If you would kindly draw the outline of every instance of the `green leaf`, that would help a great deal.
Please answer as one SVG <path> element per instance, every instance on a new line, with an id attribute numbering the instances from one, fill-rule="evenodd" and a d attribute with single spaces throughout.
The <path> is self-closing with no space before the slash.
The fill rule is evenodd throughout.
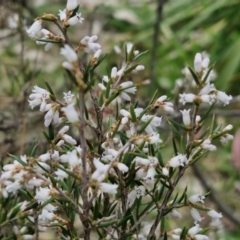
<path id="1" fill-rule="evenodd" d="M 176 144 L 174 137 L 172 137 L 172 140 L 175 157 L 176 156 L 178 155 L 178 152 Z"/>
<path id="2" fill-rule="evenodd" d="M 116 220 L 112 220 L 114 221 L 104 222 L 99 224 L 99 228 L 107 227 L 113 225 L 119 221 Z"/>
<path id="3" fill-rule="evenodd" d="M 210 67 L 207 72 L 204 78 L 201 83 L 201 84 L 206 82 L 207 79 L 209 75 L 212 70 L 214 65 L 210 66 Z"/>
<path id="4" fill-rule="evenodd" d="M 186 186 L 183 193 L 182 194 L 178 200 L 177 203 L 181 203 L 185 196 L 187 192 L 187 188 L 189 187 Z"/>
<path id="5" fill-rule="evenodd" d="M 49 143 L 51 143 L 51 139 L 50 138 L 45 131 L 42 131 L 42 132 L 44 136 L 48 142 Z"/>
<path id="6" fill-rule="evenodd" d="M 188 66 L 189 71 L 190 69 L 191 75 L 192 75 L 194 80 L 199 87 L 200 84 L 199 79 L 198 78 L 194 71 L 191 69 L 192 68 Z"/>
<path id="7" fill-rule="evenodd" d="M 167 121 L 171 123 L 170 124 L 176 127 L 178 127 L 186 131 L 189 131 L 189 128 L 181 124 L 180 124 L 172 119 L 170 118 L 168 118 Z"/>
<path id="8" fill-rule="evenodd" d="M 139 64 L 136 64 L 132 66 L 125 70 L 124 73 L 125 75 L 133 71 Z"/>
<path id="9" fill-rule="evenodd" d="M 97 68 L 106 57 L 108 54 L 107 52 L 105 55 L 99 58 L 97 64 L 91 67 L 90 70 L 92 72 Z"/>
<path id="10" fill-rule="evenodd" d="M 142 133 L 151 122 L 152 121 L 154 117 L 152 117 L 140 128 L 139 133 Z"/>
<path id="11" fill-rule="evenodd" d="M 24 166 L 28 166 L 29 165 L 22 160 L 21 159 L 19 156 L 14 156 L 16 155 L 9 154 L 9 156 L 10 156 L 20 163 L 20 164 Z"/>
<path id="12" fill-rule="evenodd" d="M 185 240 L 188 232 L 188 228 L 184 227 L 182 230 L 180 237 L 180 240 Z"/>
<path id="13" fill-rule="evenodd" d="M 215 114 L 213 114 L 211 123 L 210 128 L 210 136 L 213 132 L 215 121 Z"/>
<path id="14" fill-rule="evenodd" d="M 135 61 L 136 60 L 148 52 L 149 51 L 144 51 L 146 52 L 142 52 L 135 56 L 132 61 Z"/>
<path id="15" fill-rule="evenodd" d="M 49 82 L 45 81 L 46 86 L 49 92 L 54 96 L 55 96 L 55 95 L 52 89 L 48 83 Z"/>
<path id="16" fill-rule="evenodd" d="M 161 167 L 162 167 L 166 166 L 164 164 L 160 150 L 159 149 L 157 155 L 158 161 Z"/>
<path id="17" fill-rule="evenodd" d="M 31 200 L 35 198 L 30 194 L 31 193 L 26 190 L 20 189 L 19 189 L 18 192 L 25 197 L 30 200 Z"/>
<path id="18" fill-rule="evenodd" d="M 139 122 L 140 121 L 144 114 L 148 111 L 151 106 L 150 104 L 149 106 L 142 111 L 138 117 Z"/>
<path id="19" fill-rule="evenodd" d="M 202 116 L 200 121 L 198 122 L 201 123 L 207 118 L 209 114 L 214 108 L 215 104 L 212 104 L 204 115 Z"/>
<path id="20" fill-rule="evenodd" d="M 48 128 L 48 131 L 49 135 L 48 135 L 51 141 L 54 140 L 55 136 L 54 135 L 54 128 L 52 124 L 50 124 Z"/>
<path id="21" fill-rule="evenodd" d="M 130 112 L 131 118 L 133 122 L 133 123 L 137 121 L 137 119 L 134 109 L 133 105 L 131 103 L 130 108 Z"/>
<path id="22" fill-rule="evenodd" d="M 50 39 L 36 38 L 36 41 L 50 43 L 58 44 L 62 44 L 64 42 Z"/>
<path id="23" fill-rule="evenodd" d="M 27 155 L 31 157 L 34 157 L 35 156 L 38 144 L 36 144 L 36 140 L 35 142 L 34 140 L 29 150 Z"/>

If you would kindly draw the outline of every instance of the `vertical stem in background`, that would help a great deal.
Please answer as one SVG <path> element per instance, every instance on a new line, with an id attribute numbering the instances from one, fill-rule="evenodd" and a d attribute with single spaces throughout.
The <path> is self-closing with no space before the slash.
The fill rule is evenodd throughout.
<path id="1" fill-rule="evenodd" d="M 84 91 L 82 88 L 79 92 L 80 112 L 80 118 L 81 124 L 79 129 L 80 137 L 80 143 L 82 150 L 81 159 L 82 157 L 82 180 L 80 188 L 83 204 L 83 218 L 81 219 L 84 226 L 84 239 L 86 240 L 90 240 L 90 235 L 91 229 L 88 218 L 87 218 L 89 210 L 89 206 L 88 193 L 87 195 L 88 189 L 87 189 L 88 184 L 87 163 L 87 144 L 85 136 L 84 128 L 85 124 L 85 116 L 84 118 L 85 112 L 84 95 Z"/>
<path id="2" fill-rule="evenodd" d="M 166 0 L 157 0 L 156 18 L 156 20 L 153 27 L 153 31 L 152 48 L 151 54 L 150 67 L 150 80 L 154 80 L 155 76 L 155 72 L 156 58 L 156 53 L 158 42 L 158 38 L 160 27 L 160 22 L 162 18 L 162 15 L 163 5 L 165 1 Z"/>

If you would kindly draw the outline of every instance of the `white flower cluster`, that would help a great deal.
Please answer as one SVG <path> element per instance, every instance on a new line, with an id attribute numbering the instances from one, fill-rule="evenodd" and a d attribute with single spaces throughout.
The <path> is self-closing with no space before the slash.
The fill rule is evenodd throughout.
<path id="1" fill-rule="evenodd" d="M 65 104 L 63 105 L 55 101 L 52 101 L 50 95 L 52 94 L 46 90 L 37 86 L 35 86 L 31 95 L 30 93 L 29 100 L 29 105 L 30 105 L 32 109 L 37 106 L 40 105 L 40 111 L 45 113 L 46 111 L 44 124 L 47 128 L 51 123 L 56 124 L 60 124 L 63 120 L 65 118 L 60 116 L 60 112 L 64 113 L 68 120 L 71 123 L 79 121 L 78 114 L 75 109 L 74 107 L 75 101 L 75 97 L 70 91 L 67 93 L 63 93 L 64 95 Z"/>
<path id="2" fill-rule="evenodd" d="M 203 102 L 205 103 L 209 103 L 211 105 L 217 101 L 221 101 L 224 105 L 224 106 L 228 104 L 232 98 L 232 95 L 228 96 L 225 92 L 220 91 L 215 88 L 214 84 L 211 83 L 213 72 L 210 67 L 209 69 L 209 63 L 210 61 L 208 57 L 202 59 L 201 53 L 197 53 L 194 60 L 194 67 L 196 75 L 194 77 L 198 79 L 198 83 L 199 90 L 197 94 L 190 93 L 186 93 L 180 94 L 180 98 L 179 102 L 181 102 L 184 106 L 186 103 L 190 103 L 195 102 L 199 104 Z"/>
<path id="3" fill-rule="evenodd" d="M 40 105 L 39 111 L 45 113 L 44 125 L 49 128 L 49 136 L 44 132 L 49 145 L 49 150 L 37 157 L 35 153 L 18 157 L 11 163 L 4 165 L 0 179 L 1 193 L 6 198 L 11 194 L 25 193 L 30 198 L 29 202 L 22 202 L 21 211 L 27 211 L 28 218 L 34 222 L 34 210 L 30 206 L 36 205 L 38 228 L 43 229 L 47 226 L 52 227 L 56 225 L 67 226 L 74 225 L 69 219 L 77 213 L 86 229 L 101 226 L 109 238 L 116 236 L 120 238 L 116 229 L 120 226 L 133 235 L 134 239 L 144 239 L 145 233 L 139 228 L 141 223 L 138 218 L 144 219 L 151 211 L 158 209 L 158 214 L 162 214 L 157 223 L 152 225 L 151 229 L 158 225 L 165 212 L 169 212 L 173 216 L 181 218 L 181 214 L 176 209 L 175 200 L 171 199 L 172 192 L 187 168 L 196 161 L 207 151 L 216 151 L 216 146 L 212 144 L 212 140 L 219 139 L 223 145 L 234 138 L 228 133 L 232 128 L 231 124 L 222 129 L 212 130 L 201 139 L 197 139 L 195 135 L 201 127 L 202 121 L 197 111 L 200 104 L 207 102 L 211 105 L 219 100 L 227 106 L 232 97 L 216 89 L 214 85 L 210 82 L 214 74 L 209 66 L 209 58 L 203 58 L 201 54 L 197 53 L 194 61 L 194 70 L 190 69 L 188 73 L 195 82 L 197 92 L 180 94 L 179 102 L 183 104 L 192 103 L 195 110 L 190 108 L 181 110 L 183 125 L 173 120 L 169 117 L 177 112 L 166 95 L 155 97 L 145 109 L 133 103 L 133 96 L 137 91 L 136 84 L 128 79 L 124 80 L 127 74 L 142 71 L 145 67 L 134 63 L 139 54 L 131 42 L 126 43 L 125 48 L 126 59 L 119 68 L 113 67 L 108 75 L 104 75 L 98 86 L 100 90 L 93 93 L 93 85 L 89 82 L 95 68 L 98 64 L 101 53 L 101 45 L 97 43 L 98 36 L 84 36 L 75 49 L 69 40 L 57 36 L 42 27 L 42 23 L 46 18 L 54 22 L 59 20 L 53 15 L 45 14 L 43 18 L 38 18 L 26 32 L 35 39 L 39 31 L 45 36 L 36 43 L 47 43 L 45 49 L 53 44 L 52 40 L 63 43 L 60 53 L 66 58 L 62 65 L 75 79 L 79 94 L 79 99 L 70 91 L 63 93 L 64 104 L 58 100 L 47 83 L 48 90 L 35 86 L 29 97 L 29 104 L 32 109 Z M 195 225 L 185 233 L 188 239 L 205 240 L 210 239 L 205 235 L 201 234 L 201 229 L 199 225 L 203 218 L 197 210 L 204 209 L 210 217 L 218 220 L 223 216 L 214 210 L 204 207 L 205 195 L 195 194 L 180 201 L 183 206 L 189 207 Z M 159 131 L 165 120 L 171 125 L 181 128 L 186 136 L 186 142 L 178 153 L 176 143 L 174 147 L 174 154 L 167 159 L 162 159 L 161 153 L 164 141 L 160 135 Z M 66 30 L 70 26 L 83 21 L 81 14 L 76 12 L 79 5 L 78 0 L 68 0 L 64 10 L 60 10 L 59 15 L 62 30 Z M 87 69 L 82 67 L 78 54 L 78 50 L 94 56 L 89 62 Z M 80 147 L 74 138 L 68 134 L 69 125 L 74 125 L 78 131 L 80 142 Z M 178 228 L 166 233 L 173 239 L 179 239 L 184 229 Z M 93 103 L 90 108 L 84 101 L 85 93 L 90 87 Z M 87 140 L 85 129 L 87 125 L 98 137 Z M 15 227 L 15 235 L 25 235 L 25 229 Z M 104 225 L 104 219 L 112 220 L 111 224 Z M 148 205 L 146 210 L 141 208 L 143 202 Z M 61 211 L 66 213 L 66 219 L 60 215 Z M 96 118 L 91 112 L 94 105 Z M 115 105 L 116 117 L 112 114 Z M 156 113 L 160 108 L 162 116 Z M 63 239 L 71 239 L 66 234 Z M 85 80 L 85 75 L 90 77 Z"/>

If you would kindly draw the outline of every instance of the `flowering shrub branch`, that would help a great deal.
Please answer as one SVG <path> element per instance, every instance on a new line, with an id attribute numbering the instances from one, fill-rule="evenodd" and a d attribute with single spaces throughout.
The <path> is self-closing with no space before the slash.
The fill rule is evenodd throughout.
<path id="1" fill-rule="evenodd" d="M 114 67 L 102 78 L 102 82 L 95 84 L 94 77 L 95 71 L 105 58 L 101 52 L 101 45 L 97 42 L 98 36 L 84 36 L 77 46 L 73 45 L 68 35 L 68 28 L 78 23 L 82 24 L 84 19 L 79 12 L 78 0 L 67 0 L 66 9 L 59 11 L 58 17 L 52 14 L 45 14 L 37 19 L 27 31 L 28 35 L 35 40 L 37 44 L 45 44 L 45 51 L 58 44 L 62 45 L 60 53 L 65 59 L 62 65 L 75 85 L 76 95 L 67 89 L 63 96 L 63 101 L 58 99 L 50 85 L 46 82 L 46 89 L 35 85 L 29 97 L 29 104 L 31 108 L 39 107 L 39 111 L 45 114 L 44 125 L 48 130 L 43 133 L 49 145 L 49 150 L 39 156 L 36 155 L 37 145 L 33 145 L 28 155 L 13 156 L 14 162 L 3 166 L 1 177 L 1 194 L 6 200 L 16 196 L 17 204 L 0 223 L 1 229 L 13 223 L 18 225 L 14 231 L 14 236 L 20 235 L 25 239 L 38 239 L 39 233 L 48 229 L 53 229 L 60 239 L 91 239 L 92 234 L 97 234 L 99 239 L 155 239 L 158 234 L 160 239 L 209 239 L 199 224 L 203 218 L 198 211 L 206 212 L 210 217 L 219 221 L 222 215 L 204 205 L 206 195 L 198 193 L 189 196 L 187 188 L 179 195 L 173 193 L 180 180 L 190 166 L 200 160 L 207 152 L 217 150 L 212 142 L 218 139 L 224 144 L 233 138 L 229 133 L 232 125 L 215 127 L 214 118 L 209 129 L 202 133 L 205 120 L 218 100 L 224 105 L 228 105 L 232 97 L 216 89 L 212 81 L 215 75 L 212 66 L 209 67 L 209 58 L 197 53 L 194 60 L 194 68 L 189 67 L 184 70 L 185 76 L 191 86 L 191 92 L 179 94 L 179 102 L 189 108 L 180 110 L 183 124 L 171 118 L 171 113 L 178 112 L 166 95 L 157 98 L 155 94 L 146 108 L 142 108 L 132 100 L 137 91 L 137 86 L 125 77 L 145 69 L 137 60 L 144 54 L 136 50 L 134 44 L 125 43 L 125 59 L 120 68 Z M 187 207 L 193 219 L 193 227 L 184 226 L 172 230 L 163 224 L 166 216 L 182 217 L 177 209 Z M 171 127 L 173 155 L 169 160 L 164 155 L 164 140 L 158 132 L 163 121 Z M 41 26 L 44 21 L 50 21 L 58 27 L 63 36 L 55 35 Z M 146 219 L 152 212 L 157 215 L 147 230 L 143 230 L 147 224 Z M 89 61 L 85 66 L 78 55 L 82 52 L 89 54 Z M 205 115 L 199 116 L 199 107 L 206 103 L 210 105 Z M 82 233 L 77 231 L 75 215 L 79 217 L 83 227 Z M 68 133 L 70 128 L 74 129 L 75 135 Z M 91 141 L 87 138 L 91 129 Z M 94 109 L 95 113 L 91 114 L 90 108 Z M 161 222 L 160 232 L 157 230 Z M 38 37 L 41 32 L 43 38 Z"/>

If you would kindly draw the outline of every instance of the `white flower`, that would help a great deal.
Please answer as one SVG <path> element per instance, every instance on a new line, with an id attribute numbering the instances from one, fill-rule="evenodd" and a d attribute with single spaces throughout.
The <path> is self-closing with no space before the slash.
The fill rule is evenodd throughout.
<path id="1" fill-rule="evenodd" d="M 9 181 L 5 181 L 4 183 L 6 187 L 6 191 L 10 193 L 16 194 L 19 189 L 22 188 L 22 184 L 19 183 L 21 182 L 17 180 L 13 182 Z"/>
<path id="2" fill-rule="evenodd" d="M 199 224 L 196 224 L 196 225 L 188 230 L 188 234 L 192 236 L 195 236 L 198 232 L 202 230 L 202 228 L 200 228 Z"/>
<path id="3" fill-rule="evenodd" d="M 93 57 L 94 59 L 98 59 L 100 56 L 102 52 L 101 48 L 100 50 L 99 48 L 95 53 Z"/>
<path id="4" fill-rule="evenodd" d="M 64 91 L 63 95 L 64 93 L 64 99 L 67 104 L 74 104 L 75 102 L 75 95 L 70 92 L 72 91 L 68 91 L 66 94 Z"/>
<path id="5" fill-rule="evenodd" d="M 70 104 L 65 107 L 61 108 L 62 112 L 63 111 L 67 118 L 69 122 L 73 123 L 75 122 L 79 122 L 79 119 L 78 114 L 74 107 L 74 104 Z"/>
<path id="6" fill-rule="evenodd" d="M 168 96 L 164 95 L 160 97 L 159 97 L 154 104 L 154 107 L 158 107 L 162 108 L 167 112 L 172 112 L 174 111 L 173 107 L 173 103 L 169 102 L 165 102 L 165 100 L 168 98 L 166 97 Z"/>
<path id="7" fill-rule="evenodd" d="M 233 128 L 234 127 L 230 124 L 226 126 L 223 130 L 223 132 L 232 130 Z"/>
<path id="8" fill-rule="evenodd" d="M 45 116 L 44 126 L 45 125 L 47 128 L 51 123 L 52 122 L 56 124 L 60 123 L 59 122 L 59 111 L 60 105 L 56 103 L 52 103 L 54 104 L 47 104 L 45 108 L 45 111 L 48 111 Z"/>
<path id="9" fill-rule="evenodd" d="M 207 214 L 214 219 L 217 219 L 222 218 L 222 214 L 217 212 L 216 211 L 212 209 L 213 210 L 208 211 Z"/>
<path id="10" fill-rule="evenodd" d="M 160 126 L 161 125 L 162 117 L 159 117 L 151 115 L 143 115 L 141 119 L 142 122 L 147 122 L 151 119 L 152 119 L 149 123 L 145 129 L 145 132 L 150 135 L 152 135 L 156 134 L 156 130 L 155 128 Z"/>
<path id="11" fill-rule="evenodd" d="M 184 105 L 187 103 L 191 103 L 195 100 L 196 96 L 194 94 L 188 93 L 190 94 L 182 93 L 184 94 L 179 94 L 180 96 L 179 102 L 180 102 Z"/>
<path id="12" fill-rule="evenodd" d="M 41 214 L 38 216 L 39 220 L 44 222 L 48 220 L 52 220 L 54 216 L 54 214 L 53 213 L 48 211 L 45 209 L 43 209 Z"/>
<path id="13" fill-rule="evenodd" d="M 99 83 L 98 86 L 102 91 L 105 91 L 106 89 L 107 88 L 103 85 L 105 84 Z"/>
<path id="14" fill-rule="evenodd" d="M 29 97 L 30 100 L 28 100 L 31 107 L 33 109 L 35 106 L 40 105 L 40 111 L 44 112 L 45 110 L 46 104 L 47 106 L 47 101 L 50 97 L 50 93 L 44 89 L 39 87 L 36 85 L 32 91 L 33 92 Z"/>
<path id="15" fill-rule="evenodd" d="M 183 121 L 184 125 L 189 126 L 190 126 L 191 123 L 190 114 L 191 109 L 186 110 L 184 109 L 185 110 L 180 110 L 181 114 L 182 112 Z"/>
<path id="16" fill-rule="evenodd" d="M 147 174 L 143 179 L 145 180 L 146 184 L 150 184 L 154 182 L 154 177 L 156 173 L 155 167 L 154 167 L 150 165 L 150 167 L 148 169 Z"/>
<path id="17" fill-rule="evenodd" d="M 141 185 L 142 186 L 135 186 L 135 189 L 131 191 L 128 195 L 127 202 L 127 206 L 130 207 L 132 206 L 136 198 L 138 198 L 139 200 L 140 197 L 145 195 L 145 187 Z"/>
<path id="18" fill-rule="evenodd" d="M 50 189 L 46 188 L 44 188 L 40 187 L 40 188 L 36 190 L 36 193 L 35 198 L 38 202 L 38 203 L 42 204 L 46 201 L 51 198 L 50 193 Z"/>
<path id="19" fill-rule="evenodd" d="M 30 185 L 26 187 L 29 189 L 29 188 L 32 189 L 34 187 L 38 187 L 42 185 L 43 181 L 42 179 L 38 179 L 35 177 L 31 179 L 27 182 L 27 185 Z"/>
<path id="20" fill-rule="evenodd" d="M 192 208 L 190 212 L 192 217 L 193 217 L 195 223 L 202 221 L 204 218 L 201 217 L 198 211 L 194 208 Z"/>
<path id="21" fill-rule="evenodd" d="M 53 173 L 56 175 L 56 179 L 58 180 L 62 180 L 68 177 L 68 174 L 64 171 L 60 169 L 59 169 Z"/>
<path id="22" fill-rule="evenodd" d="M 176 209 L 174 209 L 171 211 L 171 215 L 175 217 L 180 219 L 181 218 L 182 218 L 181 212 L 180 214 Z"/>
<path id="23" fill-rule="evenodd" d="M 67 16 L 66 11 L 66 9 L 62 10 L 59 10 L 59 14 L 58 14 L 60 18 L 60 19 L 62 22 L 66 20 Z"/>
<path id="24" fill-rule="evenodd" d="M 202 61 L 202 57 L 200 53 L 198 53 L 195 55 L 194 62 L 194 69 L 197 73 L 201 71 Z"/>
<path id="25" fill-rule="evenodd" d="M 66 8 L 68 11 L 72 11 L 73 10 L 79 5 L 78 0 L 68 0 L 67 3 Z"/>
<path id="26" fill-rule="evenodd" d="M 117 75 L 117 68 L 115 67 L 113 67 L 111 71 L 111 79 L 115 79 Z"/>
<path id="27" fill-rule="evenodd" d="M 38 20 L 36 20 L 31 26 L 28 30 L 26 30 L 29 36 L 32 37 L 36 37 L 37 33 L 40 32 L 40 31 L 42 27 L 42 20 L 40 19 Z"/>
<path id="28" fill-rule="evenodd" d="M 201 95 L 200 98 L 202 102 L 209 103 L 211 106 L 216 100 L 216 95 L 212 94 L 208 95 L 204 94 L 205 95 Z"/>
<path id="29" fill-rule="evenodd" d="M 203 70 L 207 69 L 210 61 L 209 58 L 205 57 L 207 58 L 202 59 L 202 55 L 199 53 L 198 52 L 195 56 L 194 63 L 194 70 L 198 73 L 202 71 Z"/>
<path id="30" fill-rule="evenodd" d="M 81 13 L 77 13 L 76 15 L 70 18 L 67 22 L 69 25 L 74 25 L 78 23 L 83 23 L 81 22 L 85 19 L 81 17 Z"/>
<path id="31" fill-rule="evenodd" d="M 130 53 L 133 47 L 133 43 L 129 42 L 126 43 L 127 53 Z"/>
<path id="32" fill-rule="evenodd" d="M 141 71 L 145 69 L 146 68 L 142 65 L 138 65 L 135 69 L 137 71 Z"/>
<path id="33" fill-rule="evenodd" d="M 99 185 L 100 189 L 102 192 L 111 194 L 115 195 L 117 192 L 118 185 L 117 184 L 101 183 Z"/>
<path id="34" fill-rule="evenodd" d="M 60 49 L 60 54 L 64 56 L 67 60 L 68 62 L 72 63 L 77 61 L 78 60 L 78 56 L 76 52 L 67 44 L 65 44 L 63 48 Z"/>
<path id="35" fill-rule="evenodd" d="M 104 82 L 108 83 L 109 81 L 109 80 L 108 76 L 104 75 L 102 79 Z"/>
<path id="36" fill-rule="evenodd" d="M 165 166 L 163 169 L 162 167 L 162 172 L 164 176 L 169 176 L 169 171 Z"/>
<path id="37" fill-rule="evenodd" d="M 89 36 L 85 36 L 80 42 L 82 44 L 84 52 L 88 53 L 89 54 L 95 54 L 97 50 L 101 49 L 101 45 L 97 43 L 94 42 L 97 41 L 98 37 L 99 36 L 94 35 L 90 37 Z"/>
<path id="38" fill-rule="evenodd" d="M 228 103 L 232 100 L 232 96 L 230 95 L 228 96 L 225 92 L 219 91 L 217 91 L 216 95 L 218 100 L 222 101 L 224 104 L 224 106 L 230 104 Z"/>
<path id="39" fill-rule="evenodd" d="M 188 198 L 188 201 L 192 203 L 196 203 L 199 202 L 204 203 L 205 196 L 200 194 L 196 194 L 191 196 Z"/>
<path id="40" fill-rule="evenodd" d="M 216 146 L 211 144 L 211 140 L 209 139 L 205 139 L 207 140 L 203 140 L 205 141 L 200 145 L 201 147 L 202 148 L 209 151 L 215 151 L 217 149 Z"/>
<path id="41" fill-rule="evenodd" d="M 129 168 L 124 164 L 119 162 L 116 162 L 115 164 L 120 171 L 124 173 L 128 172 Z"/>
<path id="42" fill-rule="evenodd" d="M 200 234 L 196 234 L 194 237 L 195 240 L 210 240 L 208 239 L 210 238 L 205 235 Z"/>
<path id="43" fill-rule="evenodd" d="M 148 137 L 148 140 L 151 145 L 152 144 L 162 143 L 162 139 L 161 141 L 159 133 L 155 133 L 151 135 Z"/>
<path id="44" fill-rule="evenodd" d="M 67 142 L 72 145 L 76 145 L 77 143 L 75 139 L 74 139 L 70 136 L 66 134 L 65 133 L 69 130 L 69 126 L 64 126 L 58 133 L 58 134 L 62 139 L 63 140 Z"/>
<path id="45" fill-rule="evenodd" d="M 128 93 L 135 94 L 136 90 L 136 86 L 134 86 L 132 81 L 126 81 L 128 82 L 124 82 L 119 85 L 120 87 L 120 96 L 123 100 L 127 101 L 131 101 L 131 99 L 129 95 L 128 94 Z"/>
<path id="46" fill-rule="evenodd" d="M 225 134 L 220 137 L 220 142 L 224 145 L 225 145 L 230 141 L 234 139 L 233 135 L 227 134 Z"/>
<path id="47" fill-rule="evenodd" d="M 188 163 L 188 159 L 187 159 L 186 155 L 180 154 L 178 152 L 178 155 L 170 159 L 167 164 L 168 164 L 168 166 L 175 168 L 180 166 L 184 166 Z"/>
<path id="48" fill-rule="evenodd" d="M 137 180 L 142 179 L 146 176 L 147 172 L 144 168 L 139 168 L 135 174 L 135 178 L 133 179 Z"/>
<path id="49" fill-rule="evenodd" d="M 93 163 L 96 169 L 92 175 L 92 177 L 91 178 L 99 182 L 101 182 L 105 179 L 109 166 L 109 164 L 106 164 L 106 165 L 99 161 L 99 159 L 95 158 L 94 157 Z"/>

